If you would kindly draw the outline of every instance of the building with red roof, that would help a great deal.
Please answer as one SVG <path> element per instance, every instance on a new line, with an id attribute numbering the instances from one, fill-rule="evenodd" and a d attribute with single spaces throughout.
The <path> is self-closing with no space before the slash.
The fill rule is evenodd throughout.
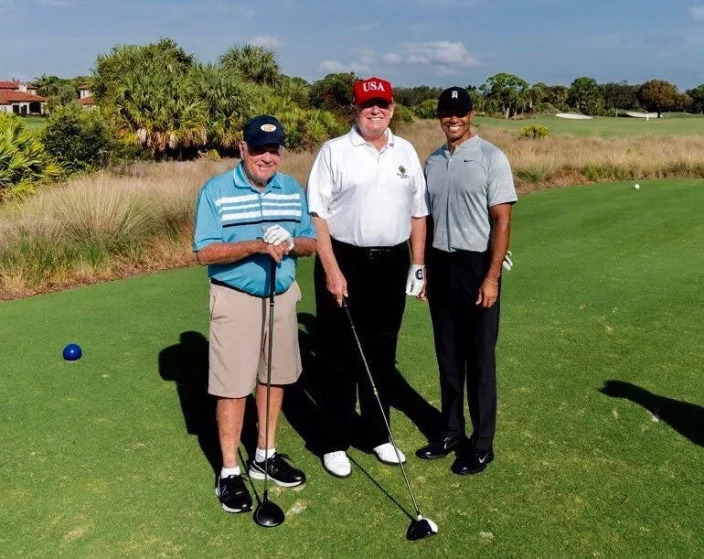
<path id="1" fill-rule="evenodd" d="M 28 84 L 18 81 L 0 81 L 0 112 L 13 113 L 23 115 L 44 115 L 46 107 L 46 98 L 36 94 L 36 89 L 32 84 Z"/>

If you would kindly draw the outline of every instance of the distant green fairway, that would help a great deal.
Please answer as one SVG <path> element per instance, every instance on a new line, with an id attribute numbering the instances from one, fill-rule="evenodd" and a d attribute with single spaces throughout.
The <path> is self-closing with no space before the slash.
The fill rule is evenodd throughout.
<path id="1" fill-rule="evenodd" d="M 403 538 L 409 520 L 357 467 L 345 481 L 329 477 L 287 420 L 281 423 L 278 447 L 307 472 L 310 481 L 298 491 L 273 489 L 272 498 L 289 514 L 283 527 L 267 530 L 255 526 L 250 515 L 229 516 L 221 510 L 213 494 L 213 476 L 195 435 L 199 418 L 182 413 L 197 396 L 189 386 L 204 369 L 202 358 L 207 334 L 207 283 L 203 268 L 180 270 L 0 304 L 0 386 L 2 449 L 0 456 L 0 548 L 6 557 L 115 557 L 475 557 L 695 557 L 704 549 L 704 353 L 704 219 L 704 181 L 644 182 L 638 192 L 622 182 L 524 195 L 515 208 L 512 246 L 516 268 L 505 276 L 499 354 L 499 416 L 495 462 L 481 475 L 461 479 L 449 472 L 450 458 L 425 464 L 412 454 L 425 440 L 406 416 L 394 411 L 394 426 L 400 446 L 409 455 L 408 472 L 424 513 L 440 525 L 438 536 L 410 544 Z M 400 344 L 399 367 L 416 390 L 438 407 L 439 391 L 427 306 L 409 300 Z M 408 510 L 412 510 L 399 472 L 354 449 L 350 455 Z M 624 381 L 653 393 L 640 403 L 610 397 L 598 391 L 607 380 Z M 308 325 L 314 311 L 310 259 L 300 266 L 302 321 Z M 85 358 L 74 364 L 63 363 L 60 349 L 71 340 L 82 344 Z M 634 400 L 646 392 L 624 387 Z"/>
<path id="2" fill-rule="evenodd" d="M 29 116 L 31 117 L 23 117 L 22 121 L 29 130 L 39 130 L 43 129 L 46 125 L 48 119 L 41 117 Z"/>
<path id="3" fill-rule="evenodd" d="M 695 115 L 673 117 L 668 115 L 661 119 L 652 119 L 648 120 L 636 118 L 617 117 L 595 117 L 590 120 L 571 120 L 557 117 L 553 115 L 543 115 L 533 119 L 519 120 L 508 120 L 479 116 L 474 119 L 475 125 L 513 129 L 519 129 L 532 124 L 543 126 L 547 126 L 552 134 L 569 134 L 581 136 L 594 135 L 608 137 L 652 135 L 666 135 L 683 136 L 694 135 L 699 136 L 704 135 L 704 118 Z"/>

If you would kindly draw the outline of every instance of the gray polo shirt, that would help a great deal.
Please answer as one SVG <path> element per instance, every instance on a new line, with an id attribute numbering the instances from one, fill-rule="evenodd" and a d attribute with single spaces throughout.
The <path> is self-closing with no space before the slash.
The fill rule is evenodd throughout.
<path id="1" fill-rule="evenodd" d="M 483 252 L 489 248 L 492 221 L 488 209 L 494 205 L 517 202 L 517 197 L 509 163 L 504 153 L 492 144 L 475 135 L 455 148 L 451 155 L 445 144 L 430 155 L 425 164 L 425 174 L 430 205 L 430 212 L 434 222 L 433 248 L 449 252 L 460 250 Z"/>

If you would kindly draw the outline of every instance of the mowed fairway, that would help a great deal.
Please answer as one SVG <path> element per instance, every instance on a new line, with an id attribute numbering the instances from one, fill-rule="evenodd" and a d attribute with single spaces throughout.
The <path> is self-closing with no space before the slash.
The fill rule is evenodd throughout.
<path id="1" fill-rule="evenodd" d="M 704 181 L 643 182 L 638 192 L 623 182 L 524 195 L 515 208 L 512 246 L 516 268 L 505 276 L 499 358 L 499 418 L 495 461 L 483 474 L 463 479 L 449 473 L 450 458 L 425 464 L 412 454 L 425 440 L 407 416 L 394 411 L 393 422 L 401 448 L 409 455 L 408 472 L 424 513 L 440 525 L 438 536 L 412 544 L 404 540 L 408 519 L 372 481 L 370 477 L 412 511 L 399 470 L 380 465 L 373 457 L 353 449 L 351 455 L 369 474 L 355 467 L 351 477 L 341 481 L 328 476 L 289 421 L 282 421 L 277 449 L 290 454 L 307 473 L 310 481 L 298 491 L 273 489 L 271 496 L 288 514 L 283 526 L 273 529 L 257 528 L 249 515 L 228 516 L 213 497 L 213 474 L 197 440 L 198 420 L 186 410 L 196 396 L 189 387 L 204 370 L 203 351 L 207 334 L 207 287 L 204 269 L 186 269 L 0 304 L 0 473 L 0 548 L 3 556 L 324 557 L 633 557 L 697 557 L 704 548 L 704 442 L 704 353 L 704 227 L 700 209 L 704 204 Z M 427 306 L 409 300 L 400 344 L 399 367 L 417 391 L 438 407 L 439 393 Z M 599 390 L 609 380 L 623 381 L 674 401 L 652 412 L 639 403 L 602 394 Z M 313 303 L 310 259 L 300 266 L 302 323 L 310 325 Z M 82 344 L 85 356 L 75 364 L 63 363 L 60 349 L 71 340 Z"/>
<path id="2" fill-rule="evenodd" d="M 475 125 L 482 126 L 504 128 L 519 130 L 529 125 L 546 126 L 552 135 L 559 134 L 568 134 L 579 136 L 623 137 L 652 135 L 657 136 L 701 136 L 704 132 L 704 118 L 699 115 L 677 115 L 668 115 L 660 119 L 652 119 L 620 117 L 597 117 L 587 120 L 573 120 L 557 117 L 553 115 L 541 115 L 532 119 L 518 120 L 508 120 L 479 116 L 474 119 Z"/>

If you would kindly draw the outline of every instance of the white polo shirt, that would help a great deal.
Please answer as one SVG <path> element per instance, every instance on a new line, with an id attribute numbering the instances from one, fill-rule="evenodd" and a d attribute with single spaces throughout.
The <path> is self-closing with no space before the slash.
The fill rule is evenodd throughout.
<path id="1" fill-rule="evenodd" d="M 411 217 L 422 217 L 428 215 L 427 195 L 424 176 L 418 156 L 410 142 L 395 136 L 387 129 L 387 144 L 380 150 L 364 140 L 354 127 L 345 135 L 328 141 L 321 148 L 312 167 L 307 186 L 307 192 L 309 211 L 326 220 L 331 236 L 339 241 L 362 247 L 393 246 L 408 241 L 411 231 Z"/>

